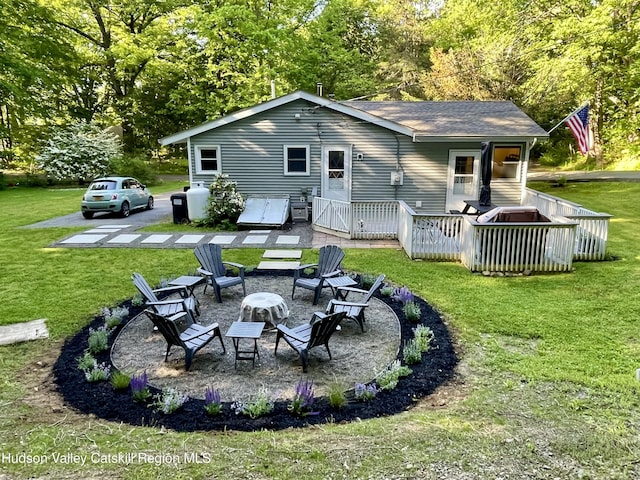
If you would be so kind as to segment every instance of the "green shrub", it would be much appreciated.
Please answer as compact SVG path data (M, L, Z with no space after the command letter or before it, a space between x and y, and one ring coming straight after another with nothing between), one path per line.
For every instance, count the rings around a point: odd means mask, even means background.
M96 362L95 358L89 351L85 351L84 355L78 358L77 361L78 369L83 370L87 370L92 369Z
M377 279L377 275L372 274L368 273L363 273L360 277L361 284L363 289L367 290L372 287L375 282Z
M110 375L110 366L105 363L98 364L96 361L91 369L85 371L85 376L88 381L91 382L105 381L109 379Z
M115 371L111 376L111 384L115 390L124 390L128 388L131 380L130 376L123 372L119 371Z
M343 384L339 382L335 381L329 385L329 389L327 397L329 405L332 407L330 408L341 409L346 405L347 401L345 393L345 388Z
M404 304L402 308L403 312L405 315L407 320L411 323L416 323L420 320L421 314L421 310L418 304L413 301L409 301Z
M157 411L168 415L173 413L183 406L189 398L186 394L184 394L173 388L168 388L168 389L159 394L154 397L155 400L153 405Z
M393 295L395 290L394 287L389 286L385 286L380 289L381 296L382 295L386 297L389 297Z
M210 194L209 201L209 207L207 213L207 217L201 222L207 225L214 226L219 224L225 220L235 223L245 207L245 201L238 191L236 182L231 181L227 175L217 175L209 187Z
M248 416L253 419L263 416L272 412L274 408L274 403L267 398L265 394L260 394L255 400L248 402L234 402L231 407L237 414L242 414Z
M93 354L99 353L107 350L108 346L108 338L109 334L107 328L101 327L97 329L89 329L88 345L89 351Z
M414 335L415 340L417 345L421 352L426 352L430 349L430 345L431 341L434 337L433 331L429 328L423 325L419 325L413 329Z
M408 365L416 364L422 362L422 352L415 338L405 342L403 349L403 356L404 362Z
M396 387L400 378L410 375L412 371L409 367L401 365L400 361L396 360L388 366L384 371L380 373L376 379L376 383L384 390L391 390Z
M109 171L111 175L124 176L131 176L136 178L142 183L148 185L152 185L157 183L157 176L154 169L146 158L142 156L127 156L113 159L109 164Z

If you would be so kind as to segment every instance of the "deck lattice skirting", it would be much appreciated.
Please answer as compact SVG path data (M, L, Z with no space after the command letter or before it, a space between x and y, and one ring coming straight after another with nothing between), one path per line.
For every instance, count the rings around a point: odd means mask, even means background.
M591 211L577 204L526 188L521 205L535 206L542 214L551 219L551 223L477 223L472 216L456 214L417 212L403 201L357 202L344 202L314 197L312 223L314 229L353 239L371 239L396 238L410 258L440 261L460 261L472 271L494 271L517 272L526 270L552 272L571 270L573 260L603 260L605 256L610 215Z

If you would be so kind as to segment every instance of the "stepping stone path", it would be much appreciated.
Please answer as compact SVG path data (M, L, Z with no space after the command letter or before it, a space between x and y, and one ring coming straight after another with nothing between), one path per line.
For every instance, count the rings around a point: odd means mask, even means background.
M95 226L81 233L75 234L56 243L56 246L78 247L87 246L97 247L101 246L118 247L134 246L165 247L191 247L201 243L213 243L228 247L238 247L245 246L250 247L269 246L298 247L309 248L311 245L300 245L300 235L284 234L279 230L250 230L245 232L218 234L183 234L135 233L130 231L131 225L121 225L107 225ZM263 268L288 269L295 268L300 263L289 260L301 259L301 251L295 250L267 250L265 258L281 260Z
M300 266L300 261L292 261L288 259L300 259L302 255L302 250L266 250L262 258L273 259L279 259L277 260L265 260L260 262L257 269L274 270L292 270Z

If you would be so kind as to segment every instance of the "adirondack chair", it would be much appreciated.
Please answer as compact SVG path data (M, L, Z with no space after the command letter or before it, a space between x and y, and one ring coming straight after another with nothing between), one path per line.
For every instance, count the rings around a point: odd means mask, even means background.
M338 327L341 321L345 317L345 312L339 312L332 314L325 314L321 312L315 312L310 322L306 324L293 328L289 328L281 324L277 326L277 332L274 355L277 353L278 345L281 338L285 340L293 349L297 351L301 358L303 373L307 373L309 350L320 345L324 345L328 353L330 359L332 358L328 343L331 337Z
M244 297L246 295L245 278L245 266L237 263L222 261L222 250L219 244L209 244L200 244L194 249L194 253L201 266L198 270L200 274L207 277L207 283L204 290L205 294L208 284L213 287L215 296L218 303L222 303L221 289L230 287L236 285L242 285ZM227 267L232 267L238 273L234 276L227 276Z
M353 320L361 327L361 330L364 334L364 329L365 317L364 313L368 303L376 292L382 285L386 276L381 273L368 291L353 287L338 287L334 298L329 303L325 313L345 312L345 318ZM356 293L364 295L360 302L347 301L347 297L349 293Z
M170 286L156 289L152 289L151 287L141 274L134 272L131 277L134 284L137 289L145 299L145 304L150 307L158 314L168 317L180 312L186 312L188 315L187 319L189 324L195 323L195 319L199 314L198 303L196 298L190 295L186 287L182 286ZM175 298L160 300L157 295L162 293L171 294L177 293L181 298Z
M205 346L217 336L219 339L224 353L226 353L226 349L223 342L221 332L218 323L206 326L195 324L190 325L186 330L180 332L176 324L180 319L186 315L186 312L180 312L168 317L161 315L150 309L146 309L145 312L164 337L167 343L167 348L165 358L166 363L172 346L178 346L184 349L185 355L185 371L189 370L195 353Z
M296 286L314 291L313 305L317 305L323 288L332 286L326 280L343 275L340 265L345 254L343 250L339 247L334 245L328 245L320 248L319 253L319 259L317 264L307 264L297 267L294 271L294 280L292 294L292 300L294 297ZM303 277L302 274L307 269L313 269L312 277Z

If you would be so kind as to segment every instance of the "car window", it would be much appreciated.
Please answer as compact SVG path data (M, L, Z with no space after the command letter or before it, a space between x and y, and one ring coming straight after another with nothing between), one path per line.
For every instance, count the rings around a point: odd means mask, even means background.
M93 191L94 190L100 191L101 190L115 190L116 188L116 182L114 181L101 181L97 182L93 182L90 186L89 189Z
M135 180L131 180L130 183L130 188L133 189L137 189L141 188L141 187L140 183Z

